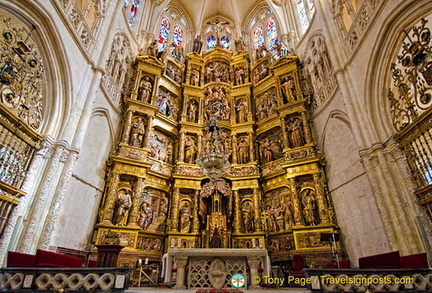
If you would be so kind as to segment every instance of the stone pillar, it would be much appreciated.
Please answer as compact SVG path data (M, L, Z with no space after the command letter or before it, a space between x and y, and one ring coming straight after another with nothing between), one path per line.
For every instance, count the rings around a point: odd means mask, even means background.
M103 213L102 220L101 224L112 224L112 219L114 211L115 202L116 202L118 183L119 185L119 174L114 172L109 183L109 187L107 192L107 196L105 204L103 208Z
M126 115L125 119L125 123L124 125L122 138L121 143L121 145L128 145L129 141L129 138L131 130L132 123L133 111L129 110Z
M255 228L255 231L262 231L261 214L260 202L259 197L259 192L260 192L258 188L254 188L253 191L254 209Z
M321 219L320 224L327 223L329 223L328 208L324 192L323 186L322 186L319 174L315 174L313 175L314 185L315 183L316 198L318 205L318 210L320 221Z
M312 135L310 129L306 112L304 110L302 113L301 111L301 116L302 120L303 128L305 136L305 140L307 144L312 143L313 141Z
M174 256L174 261L177 267L177 273L175 289L180 290L185 290L187 286L186 286L185 282L185 278L186 274L185 273L185 269L188 259L188 257L186 256L176 256L175 258Z
M235 208L234 227L234 232L237 233L235 234L240 233L241 214L240 201L239 192L238 190L234 190L234 204Z
M132 198L132 204L131 213L129 219L128 226L135 227L139 227L137 223L138 222L139 214L139 207L141 195L144 189L144 178L138 178L137 184L135 190L134 189L134 194Z
M192 232L194 233L198 233L199 231L199 220L198 216L199 204L199 190L195 190L194 200L193 217L193 227Z
M254 290L259 289L261 289L261 286L259 284L255 284L254 285L253 280L259 276L258 273L258 267L261 261L260 257L254 256L248 256L247 261L250 268L250 280L252 280L251 285L248 289Z
M178 204L180 193L180 189L176 187L174 189L172 201L171 210L171 231L174 232L178 232L178 228L179 220L178 218L179 214L178 208L179 202Z
M298 192L297 191L296 185L295 178L289 178L291 192L292 192L293 199L294 215L295 226L298 226L303 224L303 220L302 213L301 204Z

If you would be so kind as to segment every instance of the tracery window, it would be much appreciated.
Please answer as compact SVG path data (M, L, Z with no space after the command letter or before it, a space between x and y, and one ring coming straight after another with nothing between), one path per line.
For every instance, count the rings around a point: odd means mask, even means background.
M168 7L164 9L161 17L159 30L158 43L158 50L159 52L163 51L168 48L172 44L174 44L182 49L185 42L184 37L185 26L187 22L180 12L175 9L176 8Z
M224 36L222 37L220 42L222 47L225 49L229 49L230 47L230 40L228 36Z
M215 48L217 43L216 38L215 36L211 35L207 37L207 44L206 49L209 50L213 49Z
M163 51L166 47L168 42L170 27L170 22L168 18L169 17L162 17L161 24L159 32L158 45L158 51Z
M315 12L315 7L314 0L296 0L296 7L298 15L300 26L302 30L303 34L306 31L310 24L310 22Z
M129 13L127 18L128 20L129 27L132 28L135 26L136 18L139 6L140 6L140 0L132 0ZM124 6L126 9L129 4L129 0L124 0Z
M266 47L269 52L275 57L279 57L279 53L278 26L276 17L271 10L267 7L258 12L256 17L250 22L249 28L251 29L253 42L253 48L256 50L261 47Z

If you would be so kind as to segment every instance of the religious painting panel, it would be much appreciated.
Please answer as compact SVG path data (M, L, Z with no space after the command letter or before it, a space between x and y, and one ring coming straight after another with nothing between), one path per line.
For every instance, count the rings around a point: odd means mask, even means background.
M283 231L290 231L294 224L294 207L292 201L292 195L291 190L287 187L282 187L277 189L267 192L264 197L266 208L267 225L269 233L277 233Z
M145 236L143 236L139 235L137 239L136 249L151 252L161 253L163 248L163 240L156 238Z
M152 93L153 93L154 77L150 75L144 74L140 79L137 91L137 100L146 103L151 103Z
M229 101L229 98L227 94L227 90L224 87L220 86L218 87L208 87L204 95L204 119L209 120L213 117L218 120L230 120L231 108Z
M180 68L173 62L168 60L167 65L165 72L165 75L173 81L177 83L177 84L181 84L182 80L182 76L181 72L182 72Z
M230 83L230 67L227 63L219 61L214 61L207 64L206 63L205 70L205 74L204 79L206 84L212 82L219 82Z
M258 120L261 120L265 119L274 114L277 113L278 102L277 101L277 92L275 87L272 87L256 97L256 115Z
M283 143L281 129L277 128L275 131L269 132L258 138L259 150L260 157L262 165L283 157L283 151L282 153Z
M149 157L172 165L173 155L173 139L160 131L155 130L150 134L149 146L150 148Z
M177 95L176 95L167 89L163 87L160 87L158 93L157 101L156 102L156 106L160 109L158 110L167 116L175 120L178 118L179 104Z
M168 199L167 194L163 191L149 187L146 187L143 191L140 196L140 202L139 215L137 224L140 226L143 231L155 233L165 233L167 211L168 213Z

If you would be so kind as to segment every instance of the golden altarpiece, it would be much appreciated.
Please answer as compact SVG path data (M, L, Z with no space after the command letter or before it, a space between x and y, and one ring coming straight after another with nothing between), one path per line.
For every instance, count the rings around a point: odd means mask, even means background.
M121 244L125 246L120 255L120 265L133 265L138 258L160 261L163 254L172 248L267 248L272 262L290 260L294 254L302 254L310 266L322 266L332 259L329 241L321 241L321 234L337 232L332 205L326 186L321 154L317 151L314 134L311 127L308 98L304 91L299 59L295 56L284 56L276 60L269 55L260 58L252 66L247 51L234 53L230 50L218 48L199 54L192 52L186 54L184 63L169 55L159 59L151 55L137 56L129 89L125 98L123 127L116 152L110 156L106 188L94 234L95 244ZM218 152L226 161L217 180L210 180L198 163L212 151Z

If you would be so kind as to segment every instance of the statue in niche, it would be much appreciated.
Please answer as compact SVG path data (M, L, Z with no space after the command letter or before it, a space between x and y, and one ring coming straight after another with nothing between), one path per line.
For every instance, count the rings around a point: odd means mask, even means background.
M191 209L190 205L188 201L185 201L183 205L180 209L180 229L179 229L181 233L189 233L191 224L191 217L192 219Z
M311 189L305 189L303 193L303 195L301 195L303 206L303 211L305 220L308 225L313 226L317 225L318 224L316 216L316 211L317 207L316 204L314 191Z
M298 118L290 118L287 123L287 129L290 147L293 148L301 147L305 144L303 136L302 123L300 119Z
M153 222L154 218L154 211L149 202L145 202L141 204L140 211L140 216L137 223L144 231L148 229L151 223Z
M190 77L190 84L194 85L195 86L200 86L200 72L198 68L192 68L192 71Z
M287 196L284 201L282 201L283 210L284 216L285 230L289 230L294 224L294 220L292 203L288 196Z
M177 120L178 116L178 110L175 99L169 95L168 94L168 99L167 104L168 102L168 108L167 115L175 120Z
M273 153L271 149L271 145L270 138L267 137L266 139L260 142L260 155L264 164L269 162L273 160Z
M242 206L242 215L244 227L244 233L253 233L255 229L254 228L254 223L253 208L249 201L245 201Z
M190 136L186 136L185 143L184 142L185 146L184 148L185 150L185 163L192 164L196 163L195 162L197 150L197 147L194 139Z
M145 131L145 126L143 122L142 118L138 117L134 123L133 123L130 136L129 145L135 147L140 148L142 147Z
M156 105L163 114L167 115L168 113L168 98L165 94L161 93L159 93L157 103L156 101Z
M151 42L147 49L147 55L151 57L156 58L157 56L157 40L155 40Z
M200 54L202 48L203 42L201 40L201 36L199 35L194 39L193 44L193 46L192 51L198 54Z
M138 89L138 100L139 100L146 103L150 103L151 102L152 84L150 81L150 77L146 76L142 78L141 81L140 85Z
M249 162L249 141L247 137L240 137L238 143L238 163L240 164L244 164Z
M243 68L244 67L238 66L235 70L235 80L234 85L241 85L245 83L245 72Z
M126 226L129 214L130 208L131 210L132 202L131 197L128 190L122 189L121 188L118 192L116 203L116 207L115 218L114 224L120 226Z
M245 100L246 99L240 99L237 104L236 107L237 111L238 123L242 123L247 122L247 118L248 106Z
M190 122L196 123L197 121L198 107L198 103L196 100L192 99L189 102L187 112L187 121Z
M295 93L296 91L294 81L292 76L286 76L286 77L282 79L282 85L281 83L282 88L282 92L286 102L292 102L296 100L295 97Z

